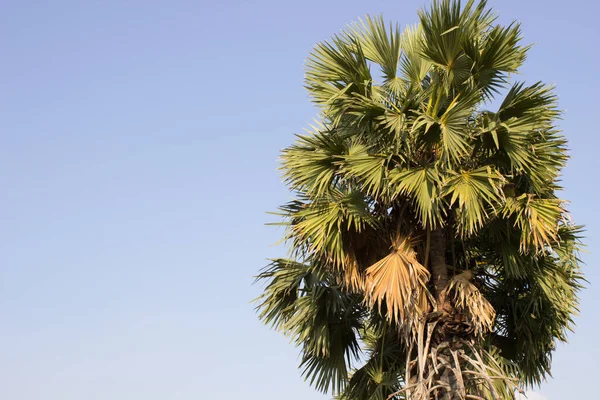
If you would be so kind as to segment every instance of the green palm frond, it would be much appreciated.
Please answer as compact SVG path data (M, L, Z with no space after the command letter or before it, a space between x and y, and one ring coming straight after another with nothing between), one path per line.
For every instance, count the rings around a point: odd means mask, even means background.
M344 34L333 38L331 42L323 42L317 45L309 57L306 66L306 86L314 101L318 105L331 115L333 123L338 124L344 113L349 107L348 102L352 100L353 95L363 96L369 98L371 93L372 79L368 63L359 41L355 38L344 33Z
M269 282L262 295L255 300L258 304L256 308L259 312L259 317L264 323L269 325L276 329L280 329L293 314L295 310L295 304L301 294L300 292L304 286L308 286L321 275L313 266L288 259L276 259L256 277L257 281L261 281L265 280Z
M367 59L376 63L380 66L384 79L384 84L395 80L400 56L400 31L397 25L394 27L390 26L388 30L382 17L374 18L367 16L365 20L351 26L349 34L356 38L364 54Z
M530 132L514 129L507 123L501 121L497 114L487 111L481 113L477 121L478 131L476 138L477 142L476 146L482 151L482 155L490 160L509 173L521 173L525 171L529 171L534 167L536 154L534 154Z
M493 27L485 36L481 41L473 42L478 44L465 51L474 62L472 79L474 86L482 89L486 97L490 99L493 94L499 93L499 90L505 86L508 81L508 74L516 72L525 60L526 54L530 46L520 46L521 36L521 32L520 25L513 23L506 27L498 25Z
M538 134L533 137L532 151L535 161L529 168L525 177L530 187L530 191L541 196L548 196L561 189L558 181L562 169L566 164L568 158L565 139L558 131L551 129Z
M419 87L427 75L431 67L431 62L423 58L421 55L423 51L423 31L421 25L417 25L413 27L407 27L402 34L401 41L402 54L400 60L400 69L402 78L409 86L413 85Z
M470 135L469 119L479 98L479 94L473 93L460 98L460 95L454 98L439 119L442 135L442 145L444 158L447 160L457 161L461 156L466 156L469 152L471 146L467 135Z
M485 1L479 2L477 6L473 7L475 1L468 1L463 9L460 2L452 2L445 0L438 1L434 0L430 9L420 11L419 16L424 35L423 46L423 56L442 67L451 68L453 63L462 54L462 42L474 34L473 29L482 30L493 20L491 12L485 10Z
M359 298L344 294L334 287L317 286L296 302L295 313L286 323L286 329L294 339L297 345L302 346L302 360L300 365L306 378L320 391L327 392L331 387L336 393L342 390L347 381L350 363L358 357L360 349L357 337L357 332L362 326L362 311L359 305Z
M270 280L265 292L257 299L260 318L266 323L286 333L303 351L301 366L307 379L320 390L325 391L332 386L339 392L345 384L351 361L357 358L360 350L356 334L361 327L364 314L360 306L360 297L343 293L332 285L331 276L324 272L323 268L286 259L276 259L256 278L260 280Z
M523 265L520 277L500 278L493 289L493 306L499 312L497 332L503 337L498 343L502 349L502 353L518 366L520 378L528 385L539 384L550 371L551 357L556 341L567 341L566 331L573 328L573 317L578 311L577 293L581 288L582 276L576 260L571 260L571 252L565 261L559 256L545 255L539 258L528 255L521 255Z
M368 226L375 227L378 220L371 214L368 204L362 194L358 191L342 191L335 189L331 194L303 204L288 217L291 221L289 232L290 238L296 243L304 243L313 252L330 261L335 268L344 265L345 255L343 236L346 231L360 232Z
M386 166L388 157L380 154L370 154L368 147L359 143L353 143L348 150L348 154L343 157L343 161L340 163L344 176L348 179L356 179L361 185L361 190L368 195L374 197L382 194L387 188L386 182L387 178L387 168Z
M438 127L439 131L439 135L436 141L440 142L441 152L442 157L445 162L455 164L463 157L469 154L472 146L470 142L472 128L470 122L475 107L481 96L476 92L472 92L465 95L460 94L452 98L447 97L439 91L432 91L430 99L428 104L423 106L423 110L417 118L413 126L413 131L419 131L424 129L424 134L427 134L433 126ZM446 103L448 105L443 108Z
M439 195L442 179L438 171L432 166L400 170L394 170L390 172L390 177L391 189L394 195L404 195L409 197L416 207L418 217L422 225L434 227L440 223L442 216L442 201Z
M459 224L459 231L464 235L471 235L486 222L489 217L488 211L494 211L500 206L503 195L501 188L505 180L503 176L497 171L488 166L469 171L464 171L451 175L445 183L442 193L443 196L451 196L449 202L452 207L456 202Z
M567 143L556 124L561 115L553 87L540 83L510 82L525 60L529 46L523 44L520 24L500 25L485 1L433 0L432 5L419 13L420 24L402 30L378 17L369 17L350 25L331 39L317 44L306 62L305 86L319 111L319 122L281 153L281 173L294 198L278 210L286 229L283 242L289 246L289 259L275 259L257 278L267 284L256 304L260 320L291 337L302 353L302 373L317 389L347 400L459 398L512 400L518 387L537 384L549 375L556 341L564 341L578 311L578 293L585 281L580 268L581 227L571 224L565 201L560 199L560 174L568 158ZM485 109L486 104L501 102L497 111Z
M285 182L289 184L292 189L304 192L318 198L336 184L338 168L337 163L347 151L347 146L344 140L337 135L328 133L326 126L315 127L308 135L298 136L297 142L283 151L281 156L282 162L281 168Z
M352 373L347 387L343 393L335 399L340 400L353 400L357 399L378 400L394 400L403 398L405 397L393 396L401 387L399 383L402 374L400 369L395 369L385 370L381 368L373 362L368 362L362 367Z
M513 131L519 129L526 132L530 132L536 129L543 129L552 125L552 123L560 114L556 107L557 105L557 97L553 92L553 88L540 82L530 86L525 86L524 83L515 83L508 92L499 108L497 113L501 121L505 123L514 118L519 121L511 126Z
M508 73L516 72L523 62L525 58L525 53L528 47L519 46L518 44L521 40L521 31L520 24L512 24L506 27L496 26L488 33L482 45L483 49L480 58L480 68L485 69L496 70Z
M510 217L514 218L514 224L521 230L521 251L525 253L531 251L539 253L546 251L548 246L551 246L557 242L559 224L565 211L562 207L562 201L558 199L541 199L534 196L525 194L515 198L507 198L503 213L504 217Z
M405 396L391 396L401 388L400 382L402 377L404 365L402 361L406 356L406 348L395 339L397 335L386 323L381 324L366 324L361 332L362 341L364 346L364 365L351 372L348 384L343 392L335 399L342 400L367 399L372 400L397 400Z
M460 86L472 79L473 69L473 62L465 48L465 42L479 41L495 18L489 9L486 12L485 1L479 2L476 6L474 1L468 1L463 9L460 2L451 2L444 0L434 1L430 10L423 10L419 13L424 37L422 51L423 57L435 64L443 77L444 87L448 94L452 85Z

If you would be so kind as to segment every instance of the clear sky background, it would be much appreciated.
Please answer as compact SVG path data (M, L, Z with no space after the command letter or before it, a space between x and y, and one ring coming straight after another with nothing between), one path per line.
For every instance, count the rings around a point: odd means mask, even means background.
M302 86L303 62L312 46L364 14L383 14L386 19L405 25L417 22L416 11L425 1L310 0L294 2L283 1L77 0L34 1L0 0L0 186L0 398L8 400L198 400L229 399L294 400L325 399L304 383L297 370L298 352L285 338L258 323L251 302L261 289L252 280L267 258L283 254L283 249L269 246L277 241L282 231L262 225L271 219L267 214L289 198L276 170L278 152L309 124L315 113ZM491 1L503 21L521 20L526 43L536 43L519 79L555 83L565 115L561 124L570 142L572 158L563 178L575 222L586 224L589 254L584 255L590 288L582 294L581 318L568 346L560 345L554 361L554 378L537 390L550 400L591 399L598 395L600 317L598 284L599 202L598 62L598 4L586 1L495 1Z

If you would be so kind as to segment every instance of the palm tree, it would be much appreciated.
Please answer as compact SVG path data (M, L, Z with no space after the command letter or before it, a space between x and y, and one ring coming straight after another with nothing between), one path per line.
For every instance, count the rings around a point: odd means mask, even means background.
M555 125L560 114L553 89L543 84L509 83L509 78L524 62L529 46L522 46L520 24L500 26L485 1L461 5L459 1L442 0L419 12L420 24L403 30L370 17L315 47L307 61L305 85L321 113L313 127L282 152L282 174L296 199L281 207L290 258L276 259L257 277L267 285L256 306L261 320L291 337L302 350L302 373L319 391L333 392L338 399L513 399L517 390L540 383L550 373L551 357L557 341L565 341L578 305L577 293L583 281L578 260L580 227L572 224L563 201L557 197L559 174L567 159L566 142Z

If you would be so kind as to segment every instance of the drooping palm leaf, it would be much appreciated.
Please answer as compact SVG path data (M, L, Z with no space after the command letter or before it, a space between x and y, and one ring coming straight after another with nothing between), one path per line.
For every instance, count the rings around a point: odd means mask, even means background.
M419 309L419 302L429 276L427 269L418 262L410 237L398 237L394 240L392 252L381 260L366 269L365 292L365 300L371 309L377 305L379 312L383 308L386 312L387 319L393 322L405 321L405 316L410 319L415 317L411 313L425 312L425 309Z

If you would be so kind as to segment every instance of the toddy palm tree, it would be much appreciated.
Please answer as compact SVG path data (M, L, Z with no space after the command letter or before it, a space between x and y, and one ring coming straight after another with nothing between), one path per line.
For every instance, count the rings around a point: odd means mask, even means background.
M420 12L420 24L401 31L378 18L368 18L315 47L307 62L306 87L321 112L317 124L282 153L282 175L297 199L281 207L291 252L289 259L276 259L257 277L268 284L257 304L261 320L290 336L302 350L301 367L306 378L320 391L332 391L339 399L512 399L520 388L540 383L550 372L551 357L556 341L565 341L578 305L577 295L582 279L578 261L579 228L571 223L563 201L557 197L559 174L567 159L566 142L554 124L560 115L552 88L542 84L508 83L524 61L529 47L521 45L520 25L499 26L484 0L478 3L443 0ZM492 104L500 104L494 112L487 109Z

